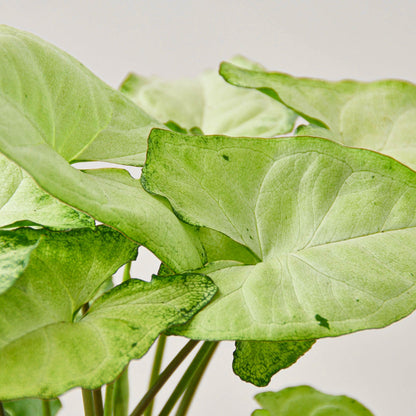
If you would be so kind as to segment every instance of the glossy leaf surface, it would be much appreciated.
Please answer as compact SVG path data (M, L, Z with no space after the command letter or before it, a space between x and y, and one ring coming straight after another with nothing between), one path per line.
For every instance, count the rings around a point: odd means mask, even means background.
M336 82L305 78L298 78L282 73L269 73L262 71L254 71L236 66L231 63L222 63L220 71L221 75L233 85L258 89L273 97L296 111L310 122L330 130L336 140L349 146L368 148L393 157L414 169L416 168L416 86L408 82L396 80L385 80L368 83L347 80ZM303 131L307 135L320 135L317 137L328 137L324 130Z
M350 149L329 141L311 138L264 139L234 138L218 136L188 136L157 130L151 135L147 162L142 177L146 189L167 197L175 210L185 221L219 231L250 249L261 261L253 265L225 261L201 272L209 274L219 288L219 292L210 304L178 332L192 338L250 340L300 340L339 335L367 328L383 327L411 313L416 308L416 259L414 255L416 248L416 174L391 158L362 149Z
M252 416L354 416L374 416L371 412L359 402L346 396L335 396L322 393L308 386L298 386L284 389L278 392L266 392L258 394L254 397L264 409L254 411Z
M283 105L256 91L245 90L229 85L218 75L217 71L206 71L197 78L172 81L167 81L154 78L145 78L131 73L120 87L122 91L149 114L164 123L172 120L187 130L198 127L206 134L225 134L235 136L247 136L270 137L292 131L296 116L293 112ZM249 68L262 68L242 57L236 57L231 61Z
M81 386L92 389L114 380L128 362L134 358L140 358L148 349L159 334L171 325L184 323L199 309L206 304L217 289L207 277L200 275L184 275L156 278L150 283L133 279L107 292L93 303L86 315L80 316L78 312L80 307L92 299L101 284L122 265L136 256L137 246L120 234L105 227L100 227L95 231L84 230L61 233L43 232L31 230L14 231L13 234L37 234L42 233L43 237L32 254L28 265L14 285L0 296L0 362L0 400L6 400L21 397L54 397L75 386Z
M237 341L234 353L233 366L233 372L243 380L260 387L268 385L272 376L281 370L287 368L293 364L312 347L316 340L309 340L307 341L284 341L280 342L266 341Z

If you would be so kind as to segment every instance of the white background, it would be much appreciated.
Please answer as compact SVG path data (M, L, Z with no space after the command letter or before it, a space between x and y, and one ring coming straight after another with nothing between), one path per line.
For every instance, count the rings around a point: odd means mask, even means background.
M195 76L204 69L217 67L219 62L240 53L265 65L269 69L282 71L297 75L321 77L330 79L351 78L370 80L385 78L401 78L416 82L416 56L415 52L416 30L416 1L355 0L343 1L212 0L208 1L187 0L163 1L99 1L77 0L66 1L0 0L0 22L33 32L72 54L111 86L117 87L128 71L133 70L143 75L157 75L168 78ZM414 416L416 412L416 315L384 329L368 331L337 338L318 341L311 351L295 365L275 376L268 388L258 389L239 380L231 371L233 344L224 342L212 360L190 412L190 416L227 415L248 415L257 407L252 395L263 390L277 390L289 385L308 384L327 392L350 395L360 400L378 416ZM132 406L145 391L152 352L131 366ZM80 391L74 390L64 395L62 416L82 415ZM156 265L149 255L143 255L144 271L140 276L155 270ZM178 338L169 343L167 359L173 356L183 342ZM160 397L167 397L168 391Z

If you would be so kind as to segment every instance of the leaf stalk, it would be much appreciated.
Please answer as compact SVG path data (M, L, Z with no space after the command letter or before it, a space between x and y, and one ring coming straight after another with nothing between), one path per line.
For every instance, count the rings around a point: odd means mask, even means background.
M178 367L195 347L199 342L195 340L190 340L179 352L162 373L160 374L155 383L148 391L133 411L130 416L138 416L142 415L144 411L150 403L154 398L154 397Z
M211 357L214 350L216 346L217 342L206 341L195 356L188 368L182 377L166 403L163 408L159 414L159 416L165 416L169 415L175 405L187 387L192 388L190 384L201 366L205 369L208 362Z
M87 389L82 388L82 395L84 408L84 412L85 416L95 416L94 413L94 407L92 391Z
M189 381L189 386L185 392L177 410L176 416L185 416L201 380L205 370L219 342L212 342L206 341L205 344L210 344L207 347L206 353L201 363L194 373Z
M158 340L155 354L153 363L151 375L149 383L149 388L151 388L155 383L159 375L166 343L166 339L167 337L163 334L161 334ZM152 416L152 412L154 403L153 399L149 404L144 413L145 416Z
M42 415L45 416L52 416L50 404L50 401L45 399L43 400L42 401Z

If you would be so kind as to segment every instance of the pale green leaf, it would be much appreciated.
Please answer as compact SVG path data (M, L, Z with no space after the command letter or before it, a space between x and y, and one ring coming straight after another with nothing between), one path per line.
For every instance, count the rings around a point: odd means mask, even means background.
M199 237L205 250L208 262L214 262L224 260L234 260L246 264L256 264L259 260L248 248L240 244L228 237L226 235L212 229L201 227L198 231Z
M80 160L103 160L136 165L143 162L147 145L146 140L150 128L156 124L121 93L113 90L96 78L80 64L66 54L34 36L5 26L0 26L0 151L28 173L42 189L63 202L122 232L138 243L145 245L176 271L190 270L201 266L204 260L202 250L194 231L180 223L166 202L143 191L138 181L134 181L127 173L114 171L84 173L72 167L70 163Z
M1 24L0 29L0 135L3 140L31 151L35 156L47 145L68 162L98 160L139 166L144 161L146 149L146 140L150 129L159 124L119 92L112 89L96 77L76 60L64 52L33 35Z
M11 227L19 225L40 225L51 228L58 229L68 229L89 227L94 228L94 219L61 203L39 188L30 176L12 162L8 160L0 154L0 227Z
M81 230L66 232L50 232L34 230L16 230L8 234L42 235L37 248L33 250L29 263L15 284L0 296L0 388L0 401L24 397L34 397L47 398L54 397L75 386L81 386L92 389L112 381L132 358L139 358L146 352L158 335L172 325L182 324L210 300L217 288L205 275L191 274L156 278L150 283L132 279L107 292L92 304L87 314L82 316L78 312L79 308L93 298L100 285L123 264L133 259L137 252L137 246L120 234L106 227L98 227L97 231Z
M44 416L42 408L42 400L38 399L22 399L17 401L5 402L4 404L4 408L6 412L6 416ZM51 416L55 416L62 407L61 403L58 399L54 399L49 401L49 405L51 410Z
M385 326L411 313L416 307L416 215L416 173L390 158L367 150L347 148L330 141L305 137L267 140L244 138L187 136L155 129L150 137L148 158L142 177L146 189L168 198L174 209L185 221L217 230L250 249L260 260L257 264L247 265L235 262L217 262L201 272L209 274L219 288L218 294L206 308L177 332L192 338L248 340L301 340L340 335L363 329Z
M233 85L258 89L273 97L294 110L308 120L330 130L330 134L340 142L349 146L366 148L386 154L393 157L415 169L416 161L416 86L408 82L396 80L385 80L367 83L348 80L336 82L305 78L298 78L282 73L268 73L263 71L240 68L230 63L222 63L220 71L221 75ZM320 131L316 130L305 134L314 135ZM322 129L323 137L329 137Z
M259 387L268 385L272 376L279 371L288 367L293 364L312 347L316 340L308 340L304 341L284 341L280 342L266 341L237 341L234 353L233 366L233 372L243 380L251 383Z
M207 71L195 79L185 79L173 81L167 81L156 78L145 78L131 73L122 84L121 91L157 120L166 123L172 120L183 128L188 130L194 127L198 127L206 134L225 134L235 136L247 136L270 137L291 131L296 117L294 113L283 105L258 92L237 88L226 83L216 71ZM258 65L253 63L242 57L236 57L231 61L250 68L258 68Z
M374 416L371 412L359 402L347 396L337 396L325 394L308 386L298 386L284 389L278 392L266 392L257 394L255 398L267 413L261 413L261 410L257 410L252 414L258 416L262 415L279 416Z

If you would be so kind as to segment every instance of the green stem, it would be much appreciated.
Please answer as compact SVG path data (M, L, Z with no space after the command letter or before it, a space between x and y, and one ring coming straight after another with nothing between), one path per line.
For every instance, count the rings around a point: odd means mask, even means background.
M153 386L157 379L159 375L163 357L166 341L166 336L162 334L159 337L156 349L149 385L149 389ZM151 416L153 408L154 400L152 400L149 404L144 414L146 416Z
M130 279L131 278L130 274L131 266L131 261L124 266L123 276L123 280L122 281L124 282Z
M130 416L138 416L142 415L144 411L153 399L156 394L162 387L177 368L195 347L199 341L194 340L190 340L180 351L161 374L159 376L154 384L148 391L133 411Z
M103 404L101 388L98 388L93 390L92 391L93 400L94 404L95 416L103 416Z
M106 387L104 407L104 416L114 416L127 415L128 409L128 367L126 367L118 377L112 382L107 384ZM131 265L131 261L125 265L124 269L122 281L125 282L131 278L130 273ZM125 393L127 388L127 394Z
M205 355L204 360L201 364L197 369L189 382L189 386L187 390L186 390L177 410L176 416L185 416L196 391L206 368L219 342L207 342L205 343L209 343L207 354Z
M3 405L1 401L0 402L0 416L5 416L5 413Z
M113 402L114 404L114 416L128 416L129 392L128 367L127 365L116 380L114 386Z
M51 412L50 401L48 400L42 400L42 415L45 416L51 416Z
M114 398L113 394L114 392L114 387L115 381L112 382L107 384L106 387L105 399L104 412L104 416L113 416Z
M174 390L163 408L159 414L159 416L165 416L169 415L171 411L189 384L194 375L198 370L200 366L204 364L207 356L210 356L212 350L216 343L214 342L204 342L204 343L198 352L195 356L188 368L182 377Z
M95 416L94 413L94 408L92 391L87 389L82 388L82 393L84 408L84 412L85 416Z

